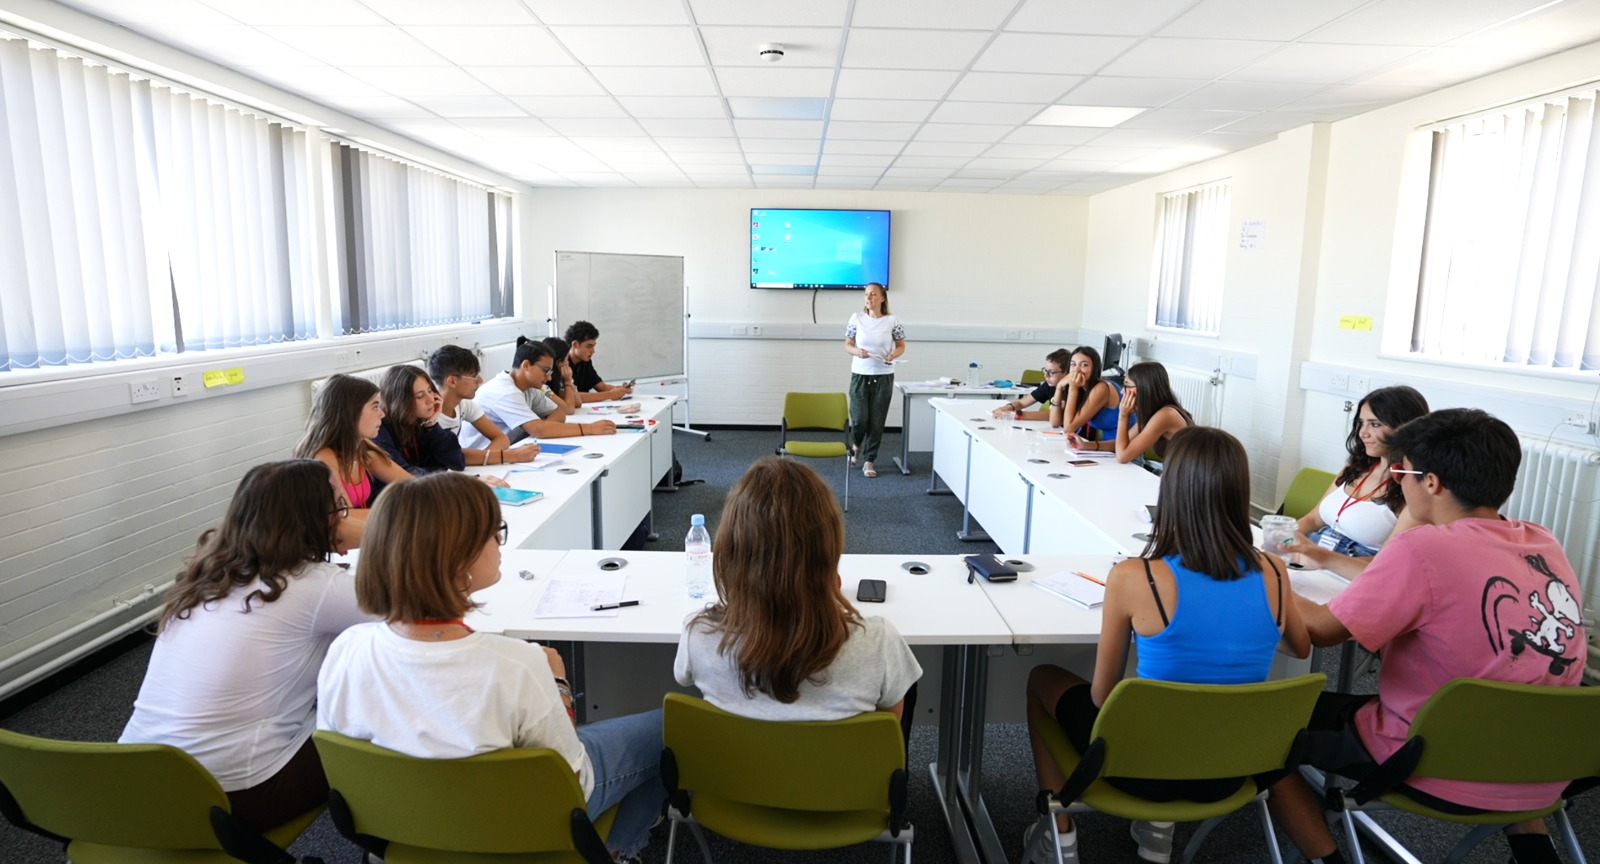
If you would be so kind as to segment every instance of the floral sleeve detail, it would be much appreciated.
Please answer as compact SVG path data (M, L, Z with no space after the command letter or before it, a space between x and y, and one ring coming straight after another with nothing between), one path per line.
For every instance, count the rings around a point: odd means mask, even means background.
M905 332L903 326L896 322L892 330L892 338L896 340L903 340L905 337Z
M846 340L855 340L857 333L857 326L853 317L851 321L848 325L846 331Z

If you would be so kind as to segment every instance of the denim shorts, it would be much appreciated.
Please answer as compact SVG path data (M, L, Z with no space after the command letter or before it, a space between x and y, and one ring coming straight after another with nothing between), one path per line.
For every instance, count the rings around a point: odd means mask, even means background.
M1309 538L1313 544L1322 546L1342 555L1361 558L1370 558L1377 554L1377 548L1364 545L1344 536L1334 529L1326 526L1312 533ZM1333 545L1329 546L1324 538L1331 538Z

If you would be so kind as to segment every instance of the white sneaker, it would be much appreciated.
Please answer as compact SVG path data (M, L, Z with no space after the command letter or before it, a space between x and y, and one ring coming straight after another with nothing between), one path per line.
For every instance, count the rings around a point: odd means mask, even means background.
M1062 854L1061 861L1065 864L1080 864L1076 842L1076 829L1075 825L1065 833L1057 832ZM1032 864L1056 864L1055 851L1047 836L1028 861ZM1043 820L1036 820L1025 832L1023 840L1024 853L1030 848Z
M1155 822L1133 821L1130 827L1130 834L1138 845L1137 854L1141 859L1159 864L1168 864L1171 860L1175 830L1175 822Z

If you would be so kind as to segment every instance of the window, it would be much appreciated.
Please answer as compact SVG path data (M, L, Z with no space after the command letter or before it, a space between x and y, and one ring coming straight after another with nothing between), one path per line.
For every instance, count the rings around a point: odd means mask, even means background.
M1231 180L1227 179L1163 195L1156 252L1151 326L1219 334Z
M1522 367L1585 370L1600 369L1600 241L1600 135L1594 135L1596 92L1592 86L1430 127L1431 159L1410 349L1413 353L1444 359L1507 364Z

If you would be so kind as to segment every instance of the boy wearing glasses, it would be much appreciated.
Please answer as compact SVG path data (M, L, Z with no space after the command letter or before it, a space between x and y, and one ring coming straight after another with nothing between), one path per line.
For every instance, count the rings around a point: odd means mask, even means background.
M615 424L608 420L569 424L562 421L566 412L545 396L545 401L551 404L544 416L530 408L524 392L541 388L551 377L554 361L548 347L541 342L519 337L511 370L502 372L478 388L475 401L486 417L513 442L531 436L542 439L614 434ZM462 425L457 432L463 448L483 448L489 440L474 427Z
M1048 421L1050 417L1050 403L1056 394L1057 385L1070 361L1072 352L1065 348L1059 348L1047 355L1041 371L1045 374L1045 381L1035 387L1033 391L1015 400L1004 403L992 412L996 418L1007 411L1015 411L1017 420L1041 420ZM1041 406L1036 410L1026 410L1035 405Z
M1312 731L1309 763L1358 780L1401 747L1417 710L1444 684L1461 677L1553 686L1577 686L1586 656L1578 580L1557 538L1538 524L1500 517L1498 511L1512 492L1521 452L1517 437L1506 423L1478 409L1448 409L1419 417L1394 430L1387 439L1393 477L1403 491L1408 512L1421 524L1388 541L1365 571L1326 606L1295 597L1314 644L1327 647L1355 637L1367 650L1384 652L1377 697L1323 693L1308 727ZM1459 813L1546 807L1562 793L1564 783L1494 784L1421 777L1408 780L1398 791L1429 807ZM1343 863L1315 796L1297 773L1273 787L1272 813L1311 862ZM1521 864L1559 861L1541 819L1506 827L1514 862ZM1560 734L1530 724L1530 734Z

